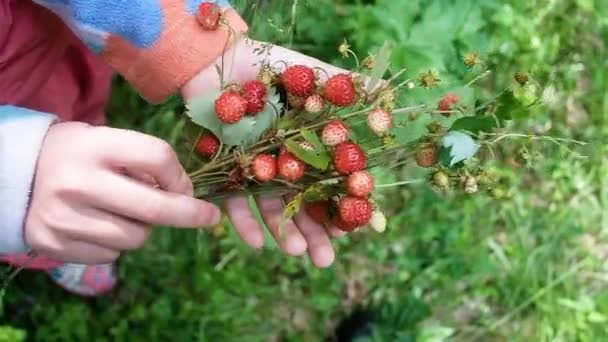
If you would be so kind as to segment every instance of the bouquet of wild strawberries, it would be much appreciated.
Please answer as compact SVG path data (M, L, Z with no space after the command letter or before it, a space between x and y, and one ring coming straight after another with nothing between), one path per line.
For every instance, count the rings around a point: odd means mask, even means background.
M368 56L350 73L329 75L323 68L281 63L273 65L264 64L257 78L241 84L225 84L215 93L192 99L187 103L188 129L186 134L190 151L191 176L198 198L215 199L236 194L262 195L271 194L289 198L283 215L286 221L303 208L320 225L333 225L348 232L367 225L379 231L383 231L387 220L371 197L376 184L369 169L379 166L395 168L410 162L432 170L429 179L436 187L446 189L459 185L468 193L475 192L489 180L476 156L488 137L498 137L492 130L499 129L504 121L509 119L507 111L516 100L526 106L534 104L531 94L537 87L522 74L517 74L517 86L525 90L508 89L484 102L464 100L468 93L462 91L489 73L473 52L462 61L471 71L471 79L465 86L443 94L431 102L399 107L399 99L414 88L433 89L441 80L433 71L423 72L417 79L401 80L403 70L392 74L386 81L381 78L389 72L390 51L386 43L376 56ZM355 55L345 43L339 50L345 55ZM418 130L406 130L411 126L418 126Z

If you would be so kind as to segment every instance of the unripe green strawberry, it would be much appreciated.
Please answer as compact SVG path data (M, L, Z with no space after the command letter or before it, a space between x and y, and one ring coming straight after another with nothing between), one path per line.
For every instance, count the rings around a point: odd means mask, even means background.
M448 176L445 172L441 171L438 171L433 174L432 179L432 183L439 188L448 188L450 184L450 181Z

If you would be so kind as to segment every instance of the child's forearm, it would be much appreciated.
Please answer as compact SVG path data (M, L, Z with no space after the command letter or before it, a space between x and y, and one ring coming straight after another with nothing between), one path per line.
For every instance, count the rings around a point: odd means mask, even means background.
M32 184L39 152L47 130L56 117L51 115L13 106L0 106L0 204L0 254L5 254L22 252L27 249L23 237L23 223L29 202Z
M246 31L246 25L226 0L215 1L223 8L224 16L233 32L225 28L209 31L202 30L195 17L198 6L204 0L61 0L33 0L37 3L56 13L76 34L91 49L102 56L115 70L121 74L148 100L155 103L163 101L224 52L229 39Z

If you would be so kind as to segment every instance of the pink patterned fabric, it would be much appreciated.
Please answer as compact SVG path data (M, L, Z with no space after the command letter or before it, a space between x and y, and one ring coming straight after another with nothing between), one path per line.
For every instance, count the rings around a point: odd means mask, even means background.
M57 267L63 265L63 262L42 256L32 257L26 253L21 254L6 256L0 256L0 260L7 263L17 266L25 266L26 269L31 269L46 270Z
M6 104L54 114L62 121L80 121L92 124L104 124L105 108L109 97L112 75L111 69L97 56L90 52L62 21L52 13L30 1L22 0L0 0L0 91L0 104ZM107 291L115 285L116 279L113 265L84 265L68 264L43 256L32 257L26 254L0 256L0 261L28 269L45 270L55 282L69 291L82 295L97 295Z

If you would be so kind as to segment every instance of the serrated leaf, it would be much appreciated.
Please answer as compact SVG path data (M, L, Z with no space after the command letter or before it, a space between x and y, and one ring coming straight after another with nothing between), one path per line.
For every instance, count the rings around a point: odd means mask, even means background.
M417 140L425 136L428 132L427 125L433 121L432 116L424 114L420 114L417 118L410 122L408 118L396 120L398 125L391 131L395 138L395 143L400 145L409 143Z
M451 126L451 130L457 131L458 130L464 130L469 131L473 133L484 132L491 132L496 126L496 121L492 117L482 116L469 117L458 118Z
M322 142L316 133L307 129L301 129L300 133L304 139L308 142L312 144L315 149L316 150L321 151L326 153L325 145Z
M281 235L284 231L285 224L299 212L303 201L303 197L302 193L297 194L284 208L283 213L279 226L279 231Z
M468 159L474 156L480 148L479 144L471 137L463 132L455 131L449 131L442 139L441 143L442 147L449 149L449 154L451 158L448 164L451 167L460 162Z
M327 169L329 165L330 160L329 156L327 152L323 146L323 150L308 150L301 147L299 143L292 139L285 141L285 145L288 151L294 154L294 155L305 163L312 166L317 169L323 171Z
M187 109L186 113L194 123L207 129L219 137L221 133L221 129L222 123L217 118L214 107L215 103L215 99L219 96L220 92L218 91L211 91L202 96L198 96L190 99L186 104Z
M383 45L380 49L378 53L375 57L376 63L373 69L369 73L370 81L368 85L368 90L373 90L378 84L382 80L382 76L386 73L390 65L391 51L390 43L386 40Z

